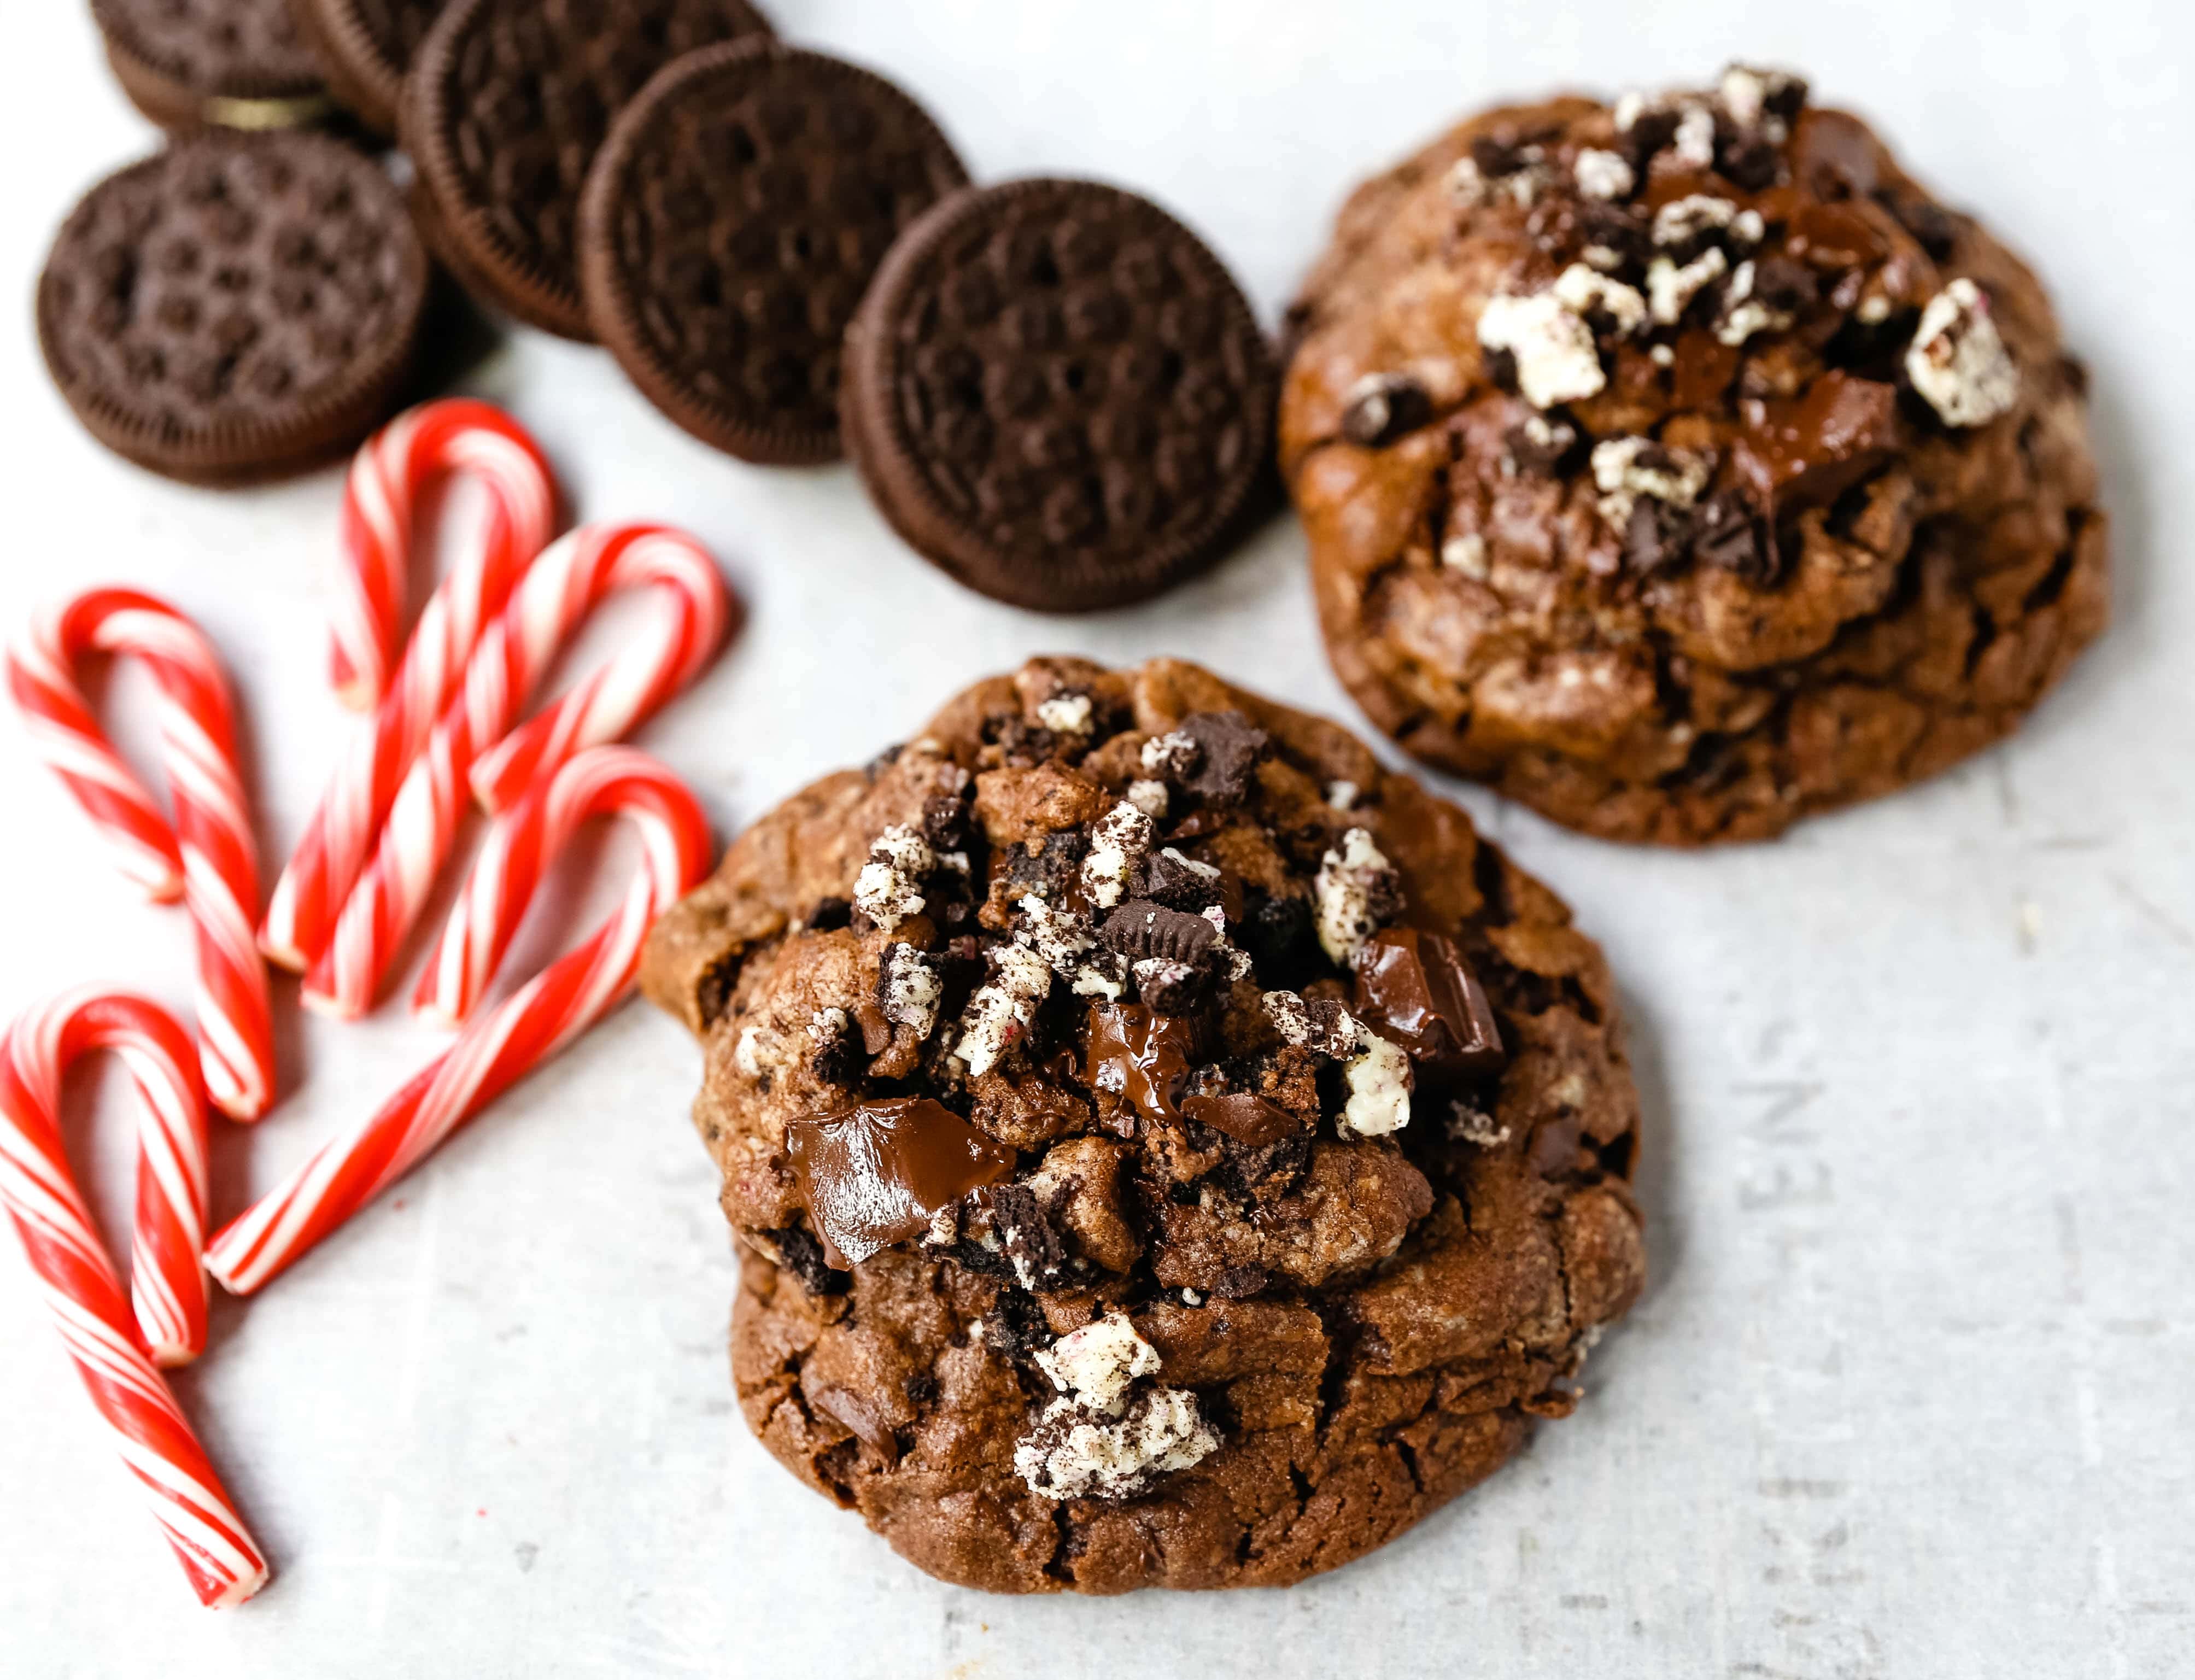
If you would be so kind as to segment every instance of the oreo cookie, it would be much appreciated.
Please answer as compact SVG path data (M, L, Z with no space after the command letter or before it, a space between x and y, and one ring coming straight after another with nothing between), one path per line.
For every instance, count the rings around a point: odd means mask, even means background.
M1032 179L958 193L909 228L878 273L849 331L841 415L849 449L884 515L911 545L969 587L1013 604L1043 611L1081 611L1122 604L1154 595L1205 566L1235 532L1267 484L1277 377L1268 343L1237 285L1200 239L1154 204L1118 189L1084 181Z
M285 0L92 0L91 8L115 76L133 104L154 123L174 130L210 125L254 129L286 127L320 120L331 110L319 60Z
M207 129L107 179L79 204L57 235L38 285L36 319L48 370L81 422L104 444L147 469L189 481L221 484L281 476L348 452L392 410L410 368L427 299L430 266L397 190L373 162L328 137L306 133L249 135Z
M753 40L704 49L669 65L624 109L596 158L581 204L580 273L590 319L597 335L648 398L694 436L738 457L767 463L808 463L839 456L838 396L841 339L869 279L899 233L942 197L966 184L966 171L936 123L907 95L871 72L818 53Z
M335 99L374 135L384 139L395 136L403 76L446 0L287 0L303 33L318 53L328 88Z
M592 338L577 273L579 204L589 169L616 115L659 69L685 53L728 40L769 34L769 24L746 0L450 0L423 42L405 82L398 126L434 209L429 225L450 267L470 286L520 319L570 338Z

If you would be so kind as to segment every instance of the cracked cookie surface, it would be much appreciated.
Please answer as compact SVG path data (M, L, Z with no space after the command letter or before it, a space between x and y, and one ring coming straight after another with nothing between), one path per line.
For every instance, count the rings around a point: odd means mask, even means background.
M1378 726L1427 762L1486 782L1572 826L1610 838L1684 844L1772 836L1801 815L1885 793L1935 773L2012 731L2106 620L2106 534L2087 431L2086 388L2035 275L1973 219L1940 207L1857 118L1809 105L1795 78L1734 66L1714 90L1607 105L1576 97L1483 112L1355 193L1292 314L1282 462L1307 530L1322 624L1335 671Z
M1635 1299L1645 1274L1639 1212L1629 1188L1639 1113L1606 964L1554 896L1477 837L1466 814L1383 768L1346 732L1169 660L1123 670L1044 659L965 691L906 745L796 794L738 839L712 879L658 924L642 970L647 993L701 1036L706 1071L694 1113L743 1254L732 1359L744 1414L772 1453L924 1568L949 1580L1006 1592L1280 1585L1345 1562L1391 1538L1514 1454L1536 1418L1566 1416L1586 1349Z

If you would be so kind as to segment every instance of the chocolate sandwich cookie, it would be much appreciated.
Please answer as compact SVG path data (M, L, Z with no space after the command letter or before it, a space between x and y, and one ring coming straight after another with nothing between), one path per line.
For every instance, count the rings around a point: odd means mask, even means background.
M287 0L91 0L111 66L127 95L145 115L164 128L184 129L206 124L253 129L287 127L320 119L331 110L320 62L291 12Z
M423 40L406 82L399 113L402 141L415 160L452 269L517 319L571 339L592 339L578 276L578 206L588 170L616 115L664 64L695 49L738 37L769 34L769 24L746 0L452 0Z
M880 77L838 60L763 40L711 48L670 64L625 108L600 152L581 203L580 273L593 328L642 391L688 432L736 457L770 463L807 463L838 457L840 342L867 284L900 232L968 176L947 139L919 106Z
M1152 203L1092 181L1033 179L955 194L913 225L885 260L848 331L842 416L849 449L884 515L909 544L971 589L1036 611L1081 611L1122 604L1157 593L1211 561L1253 502L1271 446L1276 378L1268 344L1238 286L1198 237Z
M392 409L411 362L427 296L429 265L396 189L372 162L330 138L303 133L250 136L206 130L108 178L84 198L55 238L36 297L39 339L50 374L82 423L104 444L147 469L193 482L231 483L300 471L350 448Z
M443 5L443 0L288 0L302 33L317 51L330 91L341 104L377 135L394 136L403 78L411 61Z

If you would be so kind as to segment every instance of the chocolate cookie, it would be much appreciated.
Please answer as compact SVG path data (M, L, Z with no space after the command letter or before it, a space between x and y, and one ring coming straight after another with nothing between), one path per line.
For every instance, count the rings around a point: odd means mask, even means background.
M689 432L726 452L759 463L808 463L838 457L840 342L865 286L901 229L968 177L948 141L919 106L881 78L836 59L760 40L730 43L683 57L662 71L619 116L589 177L581 211L580 270L591 319L598 336L648 397Z
M399 120L404 144L414 158L454 273L517 319L573 339L591 338L578 276L578 206L588 170L616 114L660 68L681 55L726 40L769 32L766 20L743 0L450 0L421 44L405 82Z
M1737 66L1711 92L1604 105L1578 98L1486 112L1356 193L1299 305L1282 418L1283 464L1308 532L1319 613L1335 670L1375 722L1411 751L1604 837L1681 844L1772 836L1800 815L1887 792L1940 770L2011 731L2102 628L2107 614L2106 527L2088 436L2084 371L2067 355L2036 277L1972 218L1942 209L1855 117L1809 106L1795 78Z
M1535 1419L1567 1415L1587 1348L1636 1298L1645 1273L1639 1211L1629 1190L1639 1112L1606 964L1555 897L1478 837L1465 812L1390 773L1348 733L1170 660L1115 672L1079 660L1040 660L962 693L905 746L812 785L758 822L651 936L642 985L703 1038L706 1073L694 1113L745 1252L733 1332L733 1373L747 1420L773 1454L925 1569L957 1583L1011 1592L1282 1585L1345 1562L1392 1538L1519 1450Z
M108 178L83 199L57 235L37 290L37 332L49 371L80 420L102 442L143 467L190 481L223 483L299 471L349 449L391 410L408 370L426 301L429 266L397 191L375 164L333 140L302 133L250 136L205 130Z
M445 0L288 0L300 27L318 52L329 88L337 100L376 135L387 138L395 134L402 82L407 68Z
M849 448L883 515L910 544L969 587L1013 604L1043 611L1083 611L1126 603L1156 593L1210 562L1253 505L1270 450L1275 377L1268 345L1244 297L1221 263L1190 230L1145 199L1093 182L1032 179L959 194L930 212L891 250L848 331L842 415Z
M288 0L92 0L92 8L114 74L133 103L154 123L176 129L209 124L252 129L285 127L318 120L331 109L319 61L289 9Z

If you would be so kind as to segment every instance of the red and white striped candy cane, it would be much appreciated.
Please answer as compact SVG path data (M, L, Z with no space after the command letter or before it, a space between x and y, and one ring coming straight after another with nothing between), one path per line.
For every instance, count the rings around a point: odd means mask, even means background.
M157 1367L187 1361L204 1346L206 1287L199 1258L206 1197L205 1113L188 1038L163 1010L140 998L72 992L19 1019L0 1041L0 1192L77 1372L203 1604L223 1608L249 1599L268 1579L268 1567ZM135 1078L145 1107L140 1130L134 1272L135 1317L66 1163L56 1116L62 1075L74 1057L100 1046L118 1050Z
M434 887L466 804L467 774L489 763L479 755L504 737L534 686L595 607L617 591L648 587L663 590L672 610L651 634L637 637L565 694L510 743L518 752L493 751L506 776L522 772L529 783L549 776L579 749L614 739L690 682L715 655L730 626L732 601L711 556L690 535L660 525L587 526L567 534L538 558L470 660L464 682L400 787L368 865L344 906L333 938L308 974L302 998L320 1012L351 1019L370 1010L386 969Z
M524 894L497 891L481 878L493 870L538 881L539 859L591 813L613 812L633 818L644 839L643 866L616 912L586 941L505 1001L472 1020L446 1052L418 1073L379 1110L326 1144L295 1174L220 1232L207 1248L207 1269L232 1292L253 1293L305 1253L516 1081L558 1052L626 994L634 979L648 928L658 916L701 879L710 863L708 825L692 794L661 764L630 748L604 747L581 752L494 825L458 913L478 913L492 923L483 943L504 943L524 908Z
M221 1112L243 1121L262 1116L274 1096L272 1032L266 970L251 936L260 895L256 849L237 767L232 699L220 659L197 627L167 604L136 590L95 590L39 617L9 659L9 685L39 751L115 848L126 874L158 899L182 895L194 923L199 962L197 1004L205 1088ZM158 686L163 762L175 812L172 828L148 792L109 746L73 677L73 661L90 651L137 658L149 667ZM164 857L173 857L180 872L163 873Z
M477 400L450 399L421 405L387 424L356 454L348 476L338 537L343 567L340 596L331 624L330 682L343 705L368 711L384 697L395 665L412 556L413 514L419 500L435 481L454 474L475 477L487 494L488 504L476 542L482 549L505 549L507 567L523 567L545 544L554 520L555 486L539 446L526 431L504 412Z
M516 423L485 405L461 404L465 417L481 426L471 444L476 460L498 463L490 481L501 516L489 522L493 539L467 547L424 607L397 672L367 724L351 744L274 889L260 935L261 947L274 963L302 971L320 955L402 781L462 680L466 662L554 528L556 499L554 481L538 448ZM407 523L375 514L374 528L404 535ZM385 492L397 480L372 480Z

